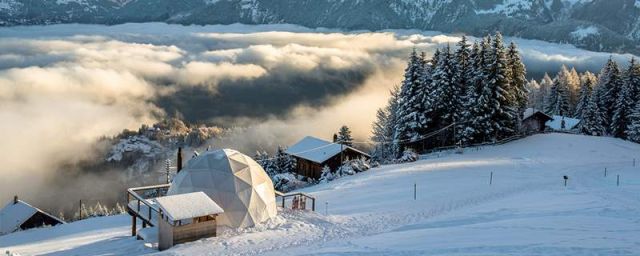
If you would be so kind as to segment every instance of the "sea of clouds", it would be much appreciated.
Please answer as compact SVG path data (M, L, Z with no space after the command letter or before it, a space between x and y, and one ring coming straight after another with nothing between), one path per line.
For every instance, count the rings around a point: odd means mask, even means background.
M111 26L93 25L61 25L0 28L0 158L2 177L0 181L0 200L6 200L16 193L36 198L61 166L95 158L94 142L101 136L116 134L126 128L137 128L143 123L151 123L168 115L180 117L192 122L213 123L228 127L244 127L218 146L237 148L251 155L257 149L272 150L278 144L288 145L306 135L328 138L343 124L350 126L358 139L366 139L377 108L384 105L391 87L400 83L407 55L414 48L431 54L437 47L456 43L461 36L413 30L400 30L373 32L363 31L345 32L327 29L312 29L290 25L240 25L188 26L148 23ZM530 40L515 39L521 49L524 61L532 77L539 77L545 72L554 73L562 64L596 72L610 56L623 63L627 63L631 55L589 52L575 47Z

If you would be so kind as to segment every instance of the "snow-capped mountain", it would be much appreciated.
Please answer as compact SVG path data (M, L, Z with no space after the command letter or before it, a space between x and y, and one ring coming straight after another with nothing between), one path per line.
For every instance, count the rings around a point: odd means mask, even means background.
M474 35L482 35L499 30L508 35L556 42L571 43L591 50L640 52L638 45L640 41L640 0L43 0L39 1L23 0L0 0L0 26L64 23L84 23L113 24L129 22L148 22L155 21L185 24L224 24L235 23L260 24L287 23L313 27L323 27L349 29L367 29L371 30L412 28L448 32L462 32Z

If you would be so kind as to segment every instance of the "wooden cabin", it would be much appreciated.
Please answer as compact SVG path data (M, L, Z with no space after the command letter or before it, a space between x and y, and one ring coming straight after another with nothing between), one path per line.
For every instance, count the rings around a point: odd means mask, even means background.
M181 194L156 198L155 200L160 210L161 221L159 219L158 234L158 244L159 250L166 250L177 244L193 241L209 237L215 237L217 232L217 226L216 217L225 211L203 192L195 192L193 193Z
M13 200L7 204L4 208L0 209L0 235L11 233L19 230L23 230L48 226L54 226L65 223L64 221L54 216L19 199L16 195Z
M347 161L352 159L363 158L370 159L369 155L359 150L349 146L334 143L310 136L307 136L297 143L291 146L287 149L286 153L292 156L296 159L296 168L297 174L316 179L320 179L324 166L328 166L332 170L338 169L344 161Z
M527 109L527 110L522 121L522 130L524 134L531 134L540 133L545 131L547 122L553 120L552 117L540 111L535 110L531 109Z

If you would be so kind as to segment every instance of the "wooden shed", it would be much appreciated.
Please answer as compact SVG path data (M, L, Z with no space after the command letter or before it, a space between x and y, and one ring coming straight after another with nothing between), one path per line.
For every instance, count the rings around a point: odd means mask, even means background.
M328 166L331 170L335 170L340 167L343 161L347 161L352 159L363 158L370 159L369 155L359 150L352 147L327 141L317 138L311 136L307 136L297 143L291 146L287 149L286 153L292 156L296 159L296 168L297 174L316 179L320 179L324 166Z
M527 109L527 110L522 121L522 129L523 133L527 134L531 134L544 132L546 128L546 123L554 118L540 111L532 109Z
M65 222L44 211L33 206L19 199L16 195L13 200L7 204L4 208L0 209L0 235L11 233L16 231L47 226L53 226L66 223Z
M161 197L155 199L160 211L161 220L159 220L158 233L158 244L159 250L166 250L177 244L198 240L204 238L216 236L217 230L217 226L216 217L225 211L203 192L190 193Z

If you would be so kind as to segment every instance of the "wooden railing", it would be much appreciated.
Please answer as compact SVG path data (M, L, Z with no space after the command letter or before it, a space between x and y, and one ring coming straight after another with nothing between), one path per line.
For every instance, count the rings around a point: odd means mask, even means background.
M290 202L291 209L296 210L308 210L309 206L308 201L310 201L311 205L311 211L315 211L315 197L309 195L301 192L286 194L276 191L276 197L281 197L281 206L284 210L288 208L286 202ZM290 200L286 199L290 198Z
M166 195L166 194L171 184L162 184L158 185L148 186L143 187L131 188L127 190L127 211L132 217L132 236L136 236L136 218L140 218L143 222L143 228L147 226L154 226L153 221L153 216L160 216L160 212L158 208L147 200L147 199L160 197Z

